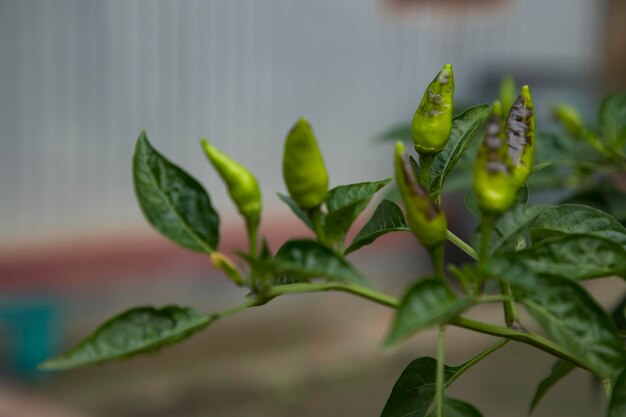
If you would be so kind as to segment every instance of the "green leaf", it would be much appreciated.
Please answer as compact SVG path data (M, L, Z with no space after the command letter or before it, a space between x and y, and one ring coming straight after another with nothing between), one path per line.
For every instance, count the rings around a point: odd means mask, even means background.
M626 248L620 245L601 238L584 235L569 235L562 238L555 238L544 240L527 249L512 253L501 253L490 260L492 271L505 274L507 270L513 264L523 265L526 270L535 273L563 277L573 280L578 280L610 276L615 275L626 276Z
M135 192L139 203L144 214L149 223L164 235L174 242L184 247L197 251L210 253L217 248L219 237L219 216L212 206L209 196L201 184L184 171L166 159L151 146L144 131L142 131L137 141L133 162L133 175Z
M549 206L536 206L523 204L516 206L504 214L496 223L489 245L489 254L505 251L514 251L516 245L519 239L523 238L540 214L549 208Z
M304 224L308 226L311 230L315 230L313 224L309 216L306 211L302 210L294 200L290 197L281 193L277 193L278 197L291 209L296 216L302 220Z
M598 116L600 125L604 135L610 144L619 146L623 146L626 141L626 91L621 91L610 95L604 99L600 107Z
M407 225L401 208L390 200L383 200L379 205L371 218L354 239L346 251L347 254L357 250L364 246L372 243L379 237L387 233L403 231L402 232L411 231Z
M326 200L326 205L328 212L325 217L324 228L326 236L333 241L343 241L352 224L356 218L365 208L375 193L391 182L391 178L379 181L359 183L339 186L332 189L328 192L328 196Z
M382 412L381 417L424 417L434 400L436 387L436 367L437 363L436 359L429 357L421 357L411 362L405 369L395 384L387 401ZM445 365L444 370L444 376L447 384L451 381L463 366L454 367Z
M431 176L433 179L430 185L430 191L433 199L438 199L443 189L446 178L459 161L476 135L477 132L489 116L491 112L491 105L479 105L468 109L453 118L451 134L448 142L442 151L436 155L431 168Z
M350 284L369 285L364 277L359 273L347 262L329 248L315 241L309 240L293 240L285 243L278 251L274 259L269 263L269 267L286 283L301 282L314 278L322 277L332 281L336 281Z
M464 200L466 206L470 212L476 219L480 220L482 216L481 217L481 213L476 195L473 189L469 189L465 195Z
M167 306L160 309L156 309L152 307L140 307L131 309L116 316L106 322L73 348L66 352L41 364L40 368L44 370L64 370L83 366L96 364L110 360L125 358L139 354L153 352L164 346L176 343L207 326L212 320L211 316L203 315L190 308L174 306Z
M626 194L609 178L605 178L603 181L594 185L593 189L581 192L568 197L563 203L572 203L588 205L602 210L614 217L623 224L626 224Z
M553 366L548 376L540 382L539 386L538 386L530 406L530 414L535 409L538 404L544 397L551 388L575 369L577 369L575 365L569 362L562 360L558 360Z
M621 372L621 374L617 379L613 388L610 401L608 410L607 417L622 417L626 416L626 369Z
M381 417L423 417L435 399L436 381L436 372L437 360L429 357L421 357L411 362L405 369L395 384L383 410ZM446 387L450 386L455 380L472 367L507 344L508 340L503 340L484 350L461 365L455 366L444 365L444 378Z
M507 270L493 274L489 260L486 267L489 272L512 285L516 299L523 303L531 314L548 334L567 352L577 358L591 370L601 377L612 377L624 366L626 358L623 345L614 323L601 306L576 282L556 276L540 276L525 268L522 264L511 262Z
M428 326L445 323L458 315L472 304L472 299L459 299L440 279L428 278L414 284L403 297L395 316L391 330L385 342L385 346L389 347L405 339Z
M443 408L443 415L446 417L483 417L481 413L472 405L466 402L448 397L444 397ZM428 415L428 417L436 417L436 413L434 409Z
M623 332L626 331L626 294L624 294L621 299L619 303L611 310L611 316L617 327L619 331Z
M616 220L605 212L588 206L573 204L566 204L546 209L537 219L531 230L531 236L535 242L540 240L557 236L562 236L575 234L591 236L605 239L612 242L626 247L626 229Z

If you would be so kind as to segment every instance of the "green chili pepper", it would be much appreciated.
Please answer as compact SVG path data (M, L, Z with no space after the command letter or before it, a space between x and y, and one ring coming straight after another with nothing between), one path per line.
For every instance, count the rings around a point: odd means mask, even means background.
M508 113L511 108L516 97L517 88L515 80L512 75L507 75L502 78L500 83L499 98L503 110L503 114Z
M440 152L444 147L448 141L452 126L453 101L454 89L454 76L451 64L446 64L431 83L429 85L425 92L418 108L414 115L411 129L413 141L417 152L421 154L435 154Z
M553 114L556 119L561 122L566 131L575 137L581 137L585 130L583 118L577 110L571 106L564 104L560 104L555 106L553 110Z
M223 271L228 278L236 284L240 286L244 285L245 282L238 269L229 258L225 255L216 251L211 254L211 261L214 267Z
M554 107L553 112L554 117L559 120L567 132L571 134L575 138L579 138L585 141L600 153L612 159L622 159L620 155L602 143L602 142L596 133L586 128L582 117L575 108L565 104L560 104Z
M424 188L417 182L410 162L404 150L404 146L401 142L397 142L395 152L395 174L397 185L404 202L406 210L407 222L413 233L422 244L429 249L437 246L447 239L447 223L446 218L442 210L437 206L433 202Z
M512 165L508 151L508 147L502 136L502 107L499 101L493 103L493 109L486 125L484 138L478 152L474 167L474 183L473 188L482 211L490 213L502 213L512 206L515 201L518 187L513 176Z
M231 198L246 221L249 233L254 233L259 225L262 205L260 188L254 176L244 167L229 157L206 140L202 138L202 144L205 152L210 162L217 171L226 185Z
M509 154L513 168L513 176L519 188L524 185L532 169L534 157L535 127L535 118L533 105L529 87L526 85L522 87L520 94L512 106L509 112L506 123L506 134L509 150Z
M295 124L287 136L284 147L283 164L283 177L290 195L300 208L307 210L317 208L325 201L328 191L328 177L321 153L311 127L306 119L300 118Z

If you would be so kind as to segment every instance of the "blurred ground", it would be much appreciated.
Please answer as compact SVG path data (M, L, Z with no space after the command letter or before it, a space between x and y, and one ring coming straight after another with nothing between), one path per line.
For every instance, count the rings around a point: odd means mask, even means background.
M436 342L432 332L423 333L392 354L381 351L381 342L391 319L390 310L346 294L327 293L289 296L216 323L205 331L180 344L155 355L86 369L48 375L19 383L14 380L0 387L0 416L39 417L33 408L37 403L44 412L41 416L85 417L264 416L378 416L396 379L411 360L423 355L433 355ZM166 268L159 273L151 271L149 277L132 281L119 277L102 288L86 287L66 304L67 333L64 342L74 342L115 312L136 304L163 304L173 302L193 306L205 312L215 311L237 304L244 294L206 268ZM522 345L511 343L462 377L449 390L450 395L469 400L480 408L486 417L500 416L525 417L535 385L549 372L554 358ZM410 236L401 234L385 238L353 257L354 262L386 292L399 295L413 275L420 275L428 266L426 259L414 256L417 247ZM579 372L570 376L552 391L533 415L537 417L587 417L601 415L604 406L601 392L587 373ZM496 339L451 328L448 346L448 363L459 363L493 343ZM592 291L602 300L611 304L617 296L612 280L593 282ZM488 305L471 313L480 318L500 317L499 305ZM19 410L25 404L31 408Z

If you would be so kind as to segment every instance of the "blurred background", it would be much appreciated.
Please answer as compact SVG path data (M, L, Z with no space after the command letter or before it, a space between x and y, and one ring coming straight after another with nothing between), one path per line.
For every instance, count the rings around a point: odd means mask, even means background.
M145 128L154 146L205 184L222 216L221 236L226 253L245 244L243 228L219 180L202 155L198 140L204 136L251 169L260 180L266 206L262 231L274 249L288 238L309 233L274 195L284 191L281 174L282 144L286 133L298 116L306 116L315 128L333 185L391 177L391 146L376 139L379 132L410 120L427 84L446 62L455 65L457 107L494 100L503 73L532 86L541 129L550 129L549 108L557 102L570 102L592 121L599 101L607 92L626 87L626 2L619 0L184 0L0 0L0 416L288 416L378 416L395 380L409 360L433 352L434 340L429 333L392 354L383 353L380 345L391 315L383 309L341 294L289 297L224 321L161 355L60 374L45 375L36 370L37 362L70 346L111 315L132 305L178 303L209 313L235 304L244 295L213 269L206 257L181 250L149 229L134 199L131 177L131 159L136 136ZM537 382L548 372L552 359L523 346L510 345L454 385L454 394L477 404L487 416L523 416L534 386L519 381ZM351 258L383 290L399 295L410 280L430 266L412 237L392 234ZM603 400L586 374L574 374L554 390L535 416L598 416ZM455 330L448 348L453 362L460 362L493 341ZM460 204L448 214L461 231L471 232L473 224ZM602 301L616 300L610 279L590 288ZM505 383L509 374L516 375L515 388ZM489 318L490 308L475 313Z

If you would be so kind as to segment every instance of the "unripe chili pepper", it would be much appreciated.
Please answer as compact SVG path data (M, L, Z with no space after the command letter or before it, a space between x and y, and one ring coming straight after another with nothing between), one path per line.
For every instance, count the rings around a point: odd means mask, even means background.
M451 64L446 64L431 83L429 85L425 92L418 108L413 117L411 132L415 148L419 154L435 154L440 152L444 147L448 141L452 126L453 101L454 89L454 76Z
M529 87L526 85L522 87L520 94L512 106L509 112L506 123L506 134L509 150L509 155L512 163L514 179L519 187L524 185L532 169L534 157L535 127L535 122L534 109L530 92Z
M596 133L586 128L582 117L575 108L565 104L561 104L554 107L553 112L554 117L561 122L566 131L574 137L583 139L597 151L602 154L610 158L614 158L616 155L611 149L604 145ZM619 155L617 155L619 160Z
M212 253L210 258L212 263L214 267L223 271L228 278L236 284L240 286L244 285L245 282L238 269L229 258L225 255L216 251Z
M507 75L502 78L500 83L499 98L500 102L502 106L503 114L508 113L511 108L513 103L516 98L517 89L515 80L512 75Z
M321 153L311 127L306 119L302 118L297 121L288 134L284 145L283 166L283 177L290 195L301 209L313 209L318 207L325 201L328 191L328 177Z
M209 160L220 176L226 185L231 198L244 218L248 227L249 231L255 231L260 221L261 210L262 206L260 189L256 179L247 169L235 161L211 144L206 139L202 139L202 145Z
M404 147L401 142L397 142L395 152L395 175L398 188L405 204L407 221L412 232L425 247L430 249L440 244L447 239L447 223L446 218L442 210L436 206L426 191L417 181L409 159L404 151Z
M578 111L571 106L564 104L560 104L555 106L553 110L553 114L556 119L561 122L566 131L575 137L581 137L585 129L584 124L582 117Z
M508 147L502 136L502 107L499 101L493 103L493 109L486 125L484 138L478 152L474 167L474 181L473 188L482 211L489 213L502 213L512 206L515 201L518 188L512 173L512 166L508 151Z

